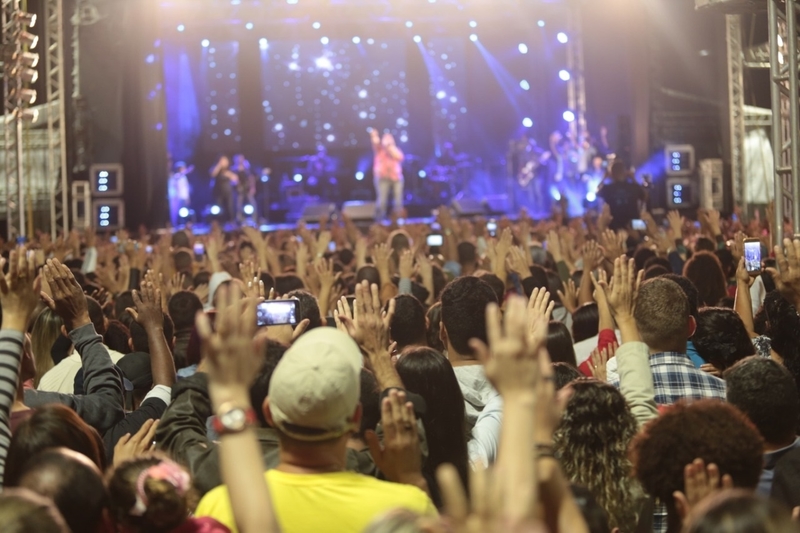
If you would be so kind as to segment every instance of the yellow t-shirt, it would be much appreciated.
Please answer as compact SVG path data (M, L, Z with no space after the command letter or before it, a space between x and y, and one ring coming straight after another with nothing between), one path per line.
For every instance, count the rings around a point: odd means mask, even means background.
M319 474L293 474L272 470L265 472L273 508L283 533L361 533L370 522L380 515L392 509L403 508L428 516L437 516L437 511L426 493L416 487L383 481L352 472L342 472ZM238 533L230 504L227 487L223 485L208 492L199 503L194 515L212 517L228 527L232 533Z

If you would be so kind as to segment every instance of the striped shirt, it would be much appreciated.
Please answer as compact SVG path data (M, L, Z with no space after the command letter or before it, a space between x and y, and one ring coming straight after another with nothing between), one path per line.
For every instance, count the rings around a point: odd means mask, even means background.
M0 331L0 484L2 480L11 439L10 422L10 411L16 396L17 384L20 360L23 349L23 343L24 333L17 331L5 329Z

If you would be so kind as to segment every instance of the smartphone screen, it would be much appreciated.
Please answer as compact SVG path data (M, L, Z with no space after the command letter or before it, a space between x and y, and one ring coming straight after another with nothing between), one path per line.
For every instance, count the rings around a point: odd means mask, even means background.
M496 222L488 222L486 226L488 232L489 232L490 236L496 236L497 226Z
M201 261L205 253L204 245L201 243L195 243L193 249L194 249L195 259L197 261Z
M760 272L762 267L761 246L761 242L757 239L750 240L749 239L744 241L744 253L746 270L750 273L756 273Z
M633 219L632 222L632 229L635 230L639 231L646 230L646 226L645 222L641 219Z
M432 234L427 236L427 245L430 247L438 247L443 245L443 236L440 234Z
M328 246L328 251L332 253L336 251L336 242L332 241L331 241Z
M110 237L110 242L114 244L118 243L118 237L115 235L114 235Z
M153 250L153 247L151 245L147 245L145 249L147 254L152 254Z
M257 306L257 325L260 327L264 326L285 325L295 325L297 322L297 300L269 300L261 303Z

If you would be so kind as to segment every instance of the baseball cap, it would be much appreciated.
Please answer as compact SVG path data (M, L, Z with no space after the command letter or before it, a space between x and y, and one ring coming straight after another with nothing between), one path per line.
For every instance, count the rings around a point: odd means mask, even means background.
M288 349L277 366L271 379L268 397L273 422L281 432L297 440L310 441L320 441L338 437L357 428L351 419L360 399L360 373L363 363L362 355L356 343L346 334L334 328L320 327L304 334Z

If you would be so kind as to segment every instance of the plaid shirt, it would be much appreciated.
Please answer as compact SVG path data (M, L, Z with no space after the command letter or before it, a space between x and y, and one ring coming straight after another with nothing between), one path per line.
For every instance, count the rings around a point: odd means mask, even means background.
M726 401L725 381L697 369L686 354L675 352L661 352L650 355L649 362L655 390L655 401L657 405L671 405L682 399L701 399L708 398ZM663 504L657 503L653 519L653 533L663 533L667 531L667 515L666 508ZM610 379L612 385L619 388L619 377Z
M686 354L674 352L651 353L649 360L655 391L655 402L659 405L671 405L682 399L701 399L706 398L726 400L726 390L724 381L696 368ZM610 380L614 386L619 387L619 378Z

